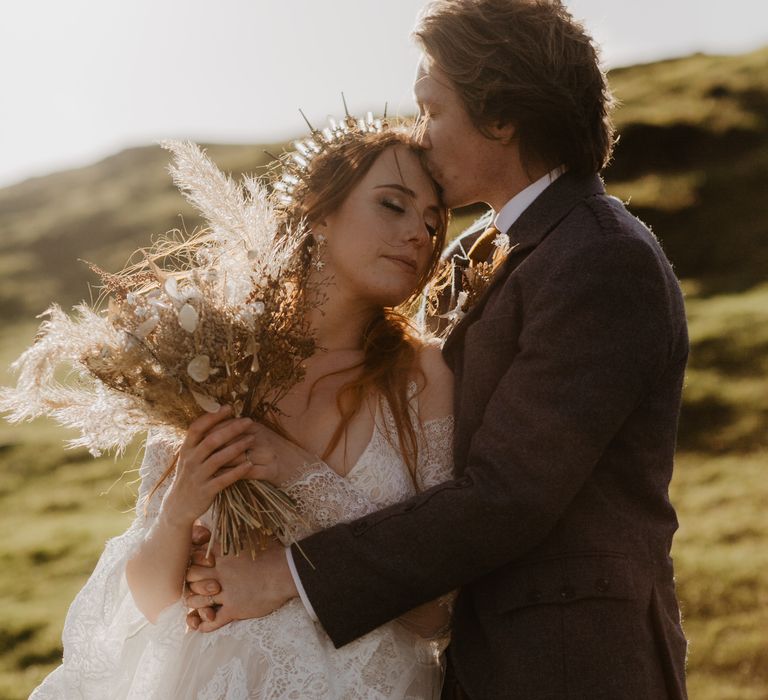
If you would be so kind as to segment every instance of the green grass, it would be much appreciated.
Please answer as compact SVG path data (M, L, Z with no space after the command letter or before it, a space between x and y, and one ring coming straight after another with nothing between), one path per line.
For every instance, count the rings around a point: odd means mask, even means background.
M767 533L765 508L768 504L768 481L765 477L768 455L767 451L735 456L713 457L707 454L687 453L679 455L671 495L679 515L681 526L675 540L673 555L675 559L678 592L682 605L685 631L690 641L688 672L690 698L698 700L739 700L768 698L768 549L765 545Z
M122 532L130 522L137 489L138 449L135 445L119 459L107 456L95 460L85 449L63 450L63 441L75 435L47 420L13 425L0 421L0 563L0 700L26 699L32 689L61 659L61 631L67 608L93 568L106 540ZM0 342L0 384L9 384L13 377L4 369L32 339L37 324L27 322L4 330Z
M92 569L107 539L123 531L131 520L130 509L135 499L135 488L128 483L135 479L133 457L127 456L116 462L110 458L93 459L85 450L62 452L61 443L64 432L40 422L13 428L12 437L6 429L0 439L2 470L0 474L0 532L4 533L0 553L0 608L3 612L0 622L0 698L26 698L31 690L61 659L60 635L66 609Z
M751 130L764 127L766 116L755 110L755 104L764 104L765 96L764 92L768 87L768 47L747 54L736 56L714 56L698 54L692 56L613 70L610 74L610 81L620 105L616 120L619 127L637 124L661 127L684 124L715 133L724 133L734 130Z
M690 697L699 700L768 698L768 560L766 508L768 504L768 365L768 284L739 295L698 296L694 282L687 285L692 347L681 433L687 448L679 454L671 494L682 523L674 545L678 586L690 648L689 669ZM0 698L22 698L59 661L61 650L59 638L66 608L92 568L107 538L126 528L135 491L136 448L116 463L110 458L92 459L84 450L61 451L66 432L44 421L16 426L0 423L0 532L9 533L0 543L0 606ZM29 341L34 328L28 324L16 333L0 336L0 362L4 363Z
M746 453L768 449L768 285L762 285L744 293L706 297L691 295L687 298L691 351L684 395L685 408L680 427L680 442L682 447L716 453Z

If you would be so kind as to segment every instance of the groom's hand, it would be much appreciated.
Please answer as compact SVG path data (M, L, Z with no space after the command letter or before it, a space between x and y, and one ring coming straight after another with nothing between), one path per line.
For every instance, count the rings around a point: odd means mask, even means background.
M186 598L187 607L201 610L197 616L192 612L188 618L189 627L205 632L213 631L234 620L264 617L298 595L285 556L284 547L275 541L264 550L258 552L255 561L246 551L237 556L222 556L216 551L212 567L206 563L193 563L187 573L188 594ZM209 593L211 582L217 583L220 587L219 593ZM207 619L212 611L214 619ZM211 603L215 604L215 609L210 607Z

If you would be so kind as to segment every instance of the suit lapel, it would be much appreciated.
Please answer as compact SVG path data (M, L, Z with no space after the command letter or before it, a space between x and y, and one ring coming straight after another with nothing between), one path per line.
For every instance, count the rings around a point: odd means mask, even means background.
M511 228L506 232L513 248L483 294L459 322L446 339L443 350L444 354L449 355L463 338L467 329L481 314L493 290L505 281L515 269L541 242L581 201L590 196L604 193L604 187L600 176L578 177L566 172L547 188L521 215Z

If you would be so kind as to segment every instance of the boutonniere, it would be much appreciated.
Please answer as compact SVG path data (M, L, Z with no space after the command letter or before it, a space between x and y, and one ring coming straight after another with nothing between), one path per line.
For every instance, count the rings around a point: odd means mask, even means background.
M469 257L455 256L451 263L451 299L448 311L438 317L444 319L449 323L448 330L452 329L480 299L490 285L497 271L513 247L507 234L498 233L493 241L493 250L490 260L475 261L471 250Z

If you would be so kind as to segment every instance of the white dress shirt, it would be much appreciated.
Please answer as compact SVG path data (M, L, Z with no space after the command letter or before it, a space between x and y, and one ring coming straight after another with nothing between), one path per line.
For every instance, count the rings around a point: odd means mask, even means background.
M494 225L501 233L506 233L520 216L547 187L563 174L564 168L558 167L541 177L511 198L494 217ZM285 552L290 571L300 598L310 618L315 622L319 621L311 603L308 598L297 571L290 546L286 547Z
M494 226L502 233L506 233L523 213L544 190L566 171L562 167L557 167L528 186L510 199L494 217Z

